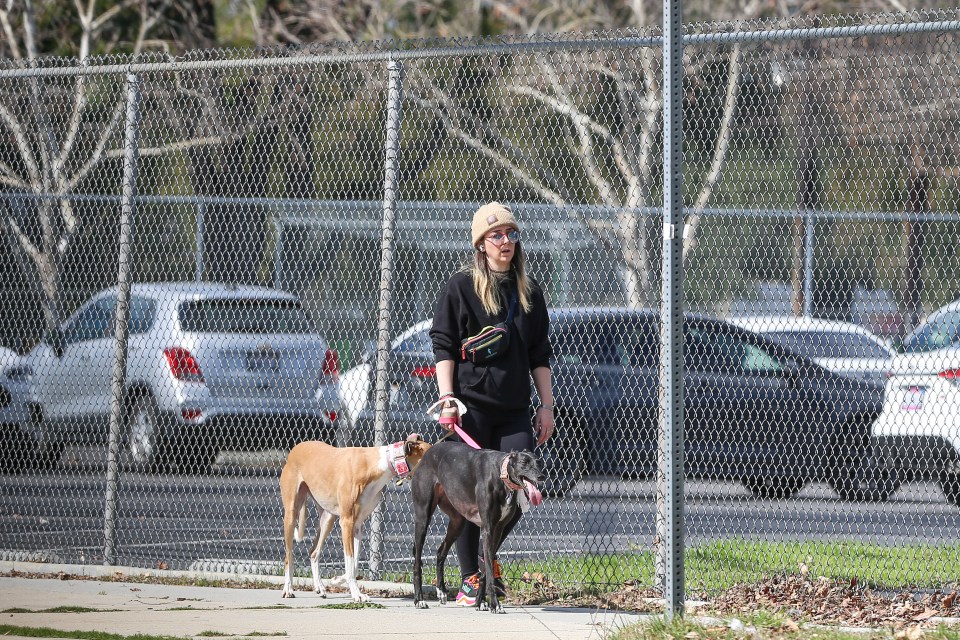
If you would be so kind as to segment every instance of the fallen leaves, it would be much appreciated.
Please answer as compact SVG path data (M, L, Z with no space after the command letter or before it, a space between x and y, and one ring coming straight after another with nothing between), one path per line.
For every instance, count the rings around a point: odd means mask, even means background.
M857 579L835 580L822 576L813 579L802 575L775 576L759 583L738 585L710 600L716 613L732 614L750 610L763 609L786 612L818 624L839 624L861 627L892 627L898 629L914 628L936 617L960 617L956 589L946 596L941 592L914 594L904 592L890 595L876 592L861 585ZM903 640L914 640L905 636Z

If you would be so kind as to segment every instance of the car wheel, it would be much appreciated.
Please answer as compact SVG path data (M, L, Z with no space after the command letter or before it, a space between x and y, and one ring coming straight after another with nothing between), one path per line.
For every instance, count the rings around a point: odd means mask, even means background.
M562 419L558 419L557 432L546 442L537 446L535 452L539 457L544 477L543 484L540 488L542 495L549 497L561 497L568 493L582 478L586 470L587 450L584 437L581 431L575 427L569 429L566 433L562 433Z
M901 482L895 467L880 446L874 443L866 446L857 446L846 447L843 453L837 457L836 467L828 479L828 483L841 499L848 501L884 502L901 487Z
M46 471L57 467L60 463L65 446L64 442L58 440L53 437L48 426L44 421L42 413L39 407L31 411L32 432L40 435L38 440L32 443L33 449L20 464L33 470Z
M940 478L940 484L947 501L956 506L960 507L960 473L953 473L947 472Z
M162 470L165 466L165 456L162 450L158 408L153 398L148 395L139 395L130 401L126 416L123 445L120 454L121 467L125 469L146 471L155 469Z
M762 499L787 499L793 497L807 482L801 478L777 476L752 476L744 479L742 484L756 497Z

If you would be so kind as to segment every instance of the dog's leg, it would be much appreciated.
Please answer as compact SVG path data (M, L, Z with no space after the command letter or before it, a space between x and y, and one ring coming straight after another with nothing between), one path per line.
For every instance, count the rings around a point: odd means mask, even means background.
M293 570L293 547L298 525L297 518L303 519L306 506L307 493L306 486L285 466L280 479L282 501L284 506L283 528L285 549L284 572L284 583L281 594L282 598L295 598L292 580Z
M328 511L321 510L319 526L317 532L310 554L311 571L314 585L314 591L322 597L326 597L325 589L321 581L319 573L319 562L320 552L324 543L330 534L336 521L336 516Z
M493 527L488 526L484 519L482 530L484 557L484 564L477 606L478 610L484 610L486 602L484 595L489 599L489 610L493 613L506 613L497 596L493 578L494 572L494 562L496 558L496 552L499 547L503 528L499 523Z
M414 606L419 609L427 609L428 605L423 597L422 588L422 553L428 527L436 506L432 493L432 483L418 482L422 478L415 476L411 486L415 526L414 535L413 560L413 574Z
M357 568L357 560L354 545L354 539L358 533L356 508L352 507L348 509L344 509L341 515L341 528L344 553L344 561L346 581L352 597L355 602L366 602L370 599L366 594L362 593L356 580Z
M467 520L457 512L451 509L450 512L455 515L449 515L449 521L447 530L443 540L438 549L436 561L436 567L437 577L436 581L438 598L441 604L445 604L447 599L447 589L445 579L445 561L448 555L450 549L463 531Z
M362 531L363 523L358 521L355 527L356 531L353 538L354 542L354 552L355 566L354 577L355 577L361 549L360 542L362 538ZM348 568L345 565L345 570L343 574L331 580L331 584L334 584L338 586L345 586L349 584L350 576Z
M293 512L288 504L285 509L283 526L284 532L285 555L284 566L284 583L281 594L281 598L294 598L295 596L292 582L293 564L293 555L294 533L295 525Z

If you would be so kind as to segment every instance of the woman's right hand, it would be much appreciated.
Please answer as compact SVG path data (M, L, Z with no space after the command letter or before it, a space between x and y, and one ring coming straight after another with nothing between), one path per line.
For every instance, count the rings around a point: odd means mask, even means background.
M440 414L441 418L459 418L459 409L456 403L452 401L449 401L444 404ZM454 430L455 422L441 421L440 423L442 427L448 431Z

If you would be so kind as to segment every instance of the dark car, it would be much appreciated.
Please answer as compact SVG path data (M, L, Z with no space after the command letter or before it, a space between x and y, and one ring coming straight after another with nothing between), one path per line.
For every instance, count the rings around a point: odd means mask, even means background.
M878 461L870 444L870 427L883 405L881 388L836 374L754 333L713 318L691 315L685 318L684 429L686 472L688 476L736 479L760 497L788 497L810 480L825 480L845 499L883 500L897 487L885 461ZM618 308L562 308L550 310L554 352L553 369L557 435L538 449L548 477L548 492L557 495L568 491L586 473L642 477L653 474L658 458L659 362L659 312ZM423 411L436 398L432 353L393 353L390 360L390 402L383 442L398 440L413 430L435 438L440 429ZM356 422L357 438L372 443L374 424L373 402L369 401Z

